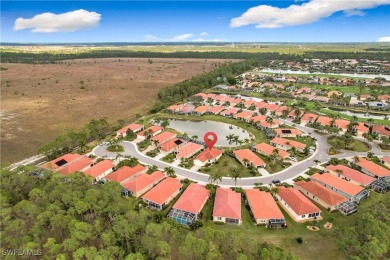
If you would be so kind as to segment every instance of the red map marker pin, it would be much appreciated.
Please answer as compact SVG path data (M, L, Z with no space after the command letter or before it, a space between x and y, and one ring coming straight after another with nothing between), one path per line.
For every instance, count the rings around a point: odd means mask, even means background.
M217 135L213 132L207 132L204 136L204 141L209 149L211 150L217 141ZM209 136L213 138L210 140Z

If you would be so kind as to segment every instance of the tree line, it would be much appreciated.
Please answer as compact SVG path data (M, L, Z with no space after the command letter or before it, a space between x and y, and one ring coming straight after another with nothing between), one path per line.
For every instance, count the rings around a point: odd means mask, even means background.
M47 172L39 177L32 176L30 171L25 168L14 171L2 169L0 173L0 187L2 203L1 223L2 237L0 244L1 249L21 248L25 250L39 250L45 259L184 259L297 259L293 254L273 245L261 242L254 238L245 236L241 231L223 231L208 227L201 227L194 232L184 228L170 219L161 219L158 212L137 207L140 201L120 196L121 186L115 182L108 182L104 184L92 185L92 180L81 173L64 176Z

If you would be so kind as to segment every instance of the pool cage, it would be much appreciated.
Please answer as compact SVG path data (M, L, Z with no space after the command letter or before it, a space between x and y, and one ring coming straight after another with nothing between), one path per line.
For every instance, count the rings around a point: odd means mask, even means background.
M390 188L390 184L387 183L381 180L377 180L375 181L370 185L372 189L374 189L376 192L383 193L387 192Z
M356 203L360 203L360 201L369 197L370 191L368 190L364 190L360 192L355 196L354 200Z
M168 216L177 222L184 225L191 225L197 220L197 216L196 214L173 208L168 214Z
M286 219L270 219L268 225L269 228L285 228L287 226L285 220Z
M348 201L346 202L341 203L335 207L341 212L341 213L345 215L349 215L357 211L357 204L353 202Z

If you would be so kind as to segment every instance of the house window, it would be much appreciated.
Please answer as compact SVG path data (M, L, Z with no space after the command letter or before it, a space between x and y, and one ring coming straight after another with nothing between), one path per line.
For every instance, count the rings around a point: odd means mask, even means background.
M217 217L217 220L222 220L222 218L221 217Z
M302 218L305 218L305 215L302 215Z

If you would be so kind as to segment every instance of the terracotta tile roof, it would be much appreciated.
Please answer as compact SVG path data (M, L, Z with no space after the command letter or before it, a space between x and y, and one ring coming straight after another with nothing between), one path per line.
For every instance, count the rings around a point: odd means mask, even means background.
M213 106L215 107L212 107L207 111L214 114L217 114L224 110L224 107L220 106Z
M182 185L178 179L168 177L162 181L144 195L141 197L145 200L151 201L157 204L161 205L165 202L175 193L182 187Z
M296 135L301 135L302 133L303 132L298 129L292 128L277 128L279 129L275 129L275 130L278 136L279 135L289 134Z
M246 119L252 117L252 115L255 113L251 111L243 111L243 112L236 114L235 117L238 118Z
M382 177L390 176L390 170L387 169L373 162L366 159L360 157L358 162L357 163L359 166L375 175L375 176Z
M274 199L271 193L265 192L255 189L250 189L245 191L248 202L255 219L285 219L282 213Z
M382 157L382 161L384 161L386 163L390 164L390 156L384 156L386 157Z
M244 104L245 107L250 107L252 105L256 105L257 101L250 99L249 99L245 101Z
M153 137L152 136L152 141L156 141L160 144L161 144L172 139L176 137L176 134L168 131L165 131L161 133Z
M311 121L314 122L318 117L318 115L313 113L305 113L301 118L301 122L304 121L302 122L307 122Z
M190 104L186 104L184 107L179 110L180 112L187 113L192 112L195 107L194 105Z
M301 215L320 212L322 211L316 206L306 197L300 192L296 189L292 188L288 188L281 186L279 188L278 186L278 191L277 195L281 197L297 215Z
M110 160L104 160L87 169L83 172L87 175L89 175L95 178L98 177L105 172L111 169L115 166L113 162Z
M176 105L172 105L167 108L167 110L176 111L182 109L184 106L184 104L180 104Z
M223 152L224 151L214 148L211 149L207 148L199 154L195 159L196 160L201 160L199 161L204 162L208 160L212 160L220 156Z
M286 158L284 157L289 157L290 155L289 153L283 150L279 149L275 148L275 147L265 143L261 143L254 146L252 147L255 149L268 156L272 155L274 150L277 149L279 157Z
M226 99L227 96L225 95L218 95L213 99L216 101L221 101L225 99Z
M173 208L192 213L197 214L201 211L203 206L209 197L210 193L209 189L208 191L204 186L198 184L192 183L191 183L183 193L174 205Z
M241 197L240 193L238 193L229 189L221 188L217 188L214 204L213 211L213 216L219 217L223 217L235 219L241 219Z
M138 164L134 167L124 166L122 167L110 174L105 177L107 180L119 182L120 183L146 170L146 167L143 166Z
M237 108L229 108L225 110L220 114L223 115L228 115L235 114L237 113L239 109Z
M259 116L255 116L248 119L250 121L254 122L254 123L266 121L267 117L266 115L257 115Z
M118 130L117 133L124 134L126 133L128 129L133 130L131 131L136 132L138 130L143 128L143 125L133 123L133 124L128 125Z
M266 102L258 102L257 101L256 106L257 109L266 108L268 107L268 103Z
M85 157L78 160L76 160L68 164L64 167L59 170L58 172L64 175L70 174L75 172L80 171L87 167L93 163L93 160L87 157Z
M178 157L185 158L189 157L195 153L201 150L203 147L202 145L195 143L189 142L187 143L176 150L177 154Z
M162 127L153 125L154 126L151 126L142 131L137 134L139 136L144 136L144 133L147 133L150 129L151 131L152 135L159 131L162 131L163 129Z
M312 174L311 179L315 181L319 181L339 190L349 195L354 196L356 195L363 190L365 189L340 178L334 176L328 173L325 173L321 174L317 173L313 175Z
M374 181L375 181L375 178L372 177L362 173L356 170L350 168L344 165L329 165L325 168L328 170L337 173L336 170L340 170L343 172L339 173L343 176L347 177L347 178L359 183L364 186L368 185Z
M138 176L123 184L122 185L124 188L130 191L134 192L138 192L144 189L144 188L165 178L165 174L161 171L157 171L153 173L149 175L149 174L144 173Z
M266 165L265 162L250 150L248 149L244 149L242 150L235 150L233 151L237 158L238 157L242 162L244 159L248 159L248 161L252 164L257 167Z
M329 205L332 206L336 206L341 203L347 201L348 199L325 187L320 184L313 181L309 181L307 182L303 181L299 181L294 184L294 187L299 187L304 190L312 194Z
M275 128L279 126L280 125L280 121L276 119L274 119L272 125L270 122L264 121L258 123L258 125L266 128Z
M322 125L323 126L330 126L331 124L331 122L333 119L329 117L325 116L320 116L318 117L316 122Z
M211 106L205 105L201 106L199 106L193 110L193 112L202 113L203 113L207 112L210 107Z
M54 170L58 168L62 167L67 164L73 161L78 160L84 157L83 155L75 154L66 154L53 160L44 164L39 166L41 168L42 168L50 170Z
M178 138L174 138L160 145L159 146L162 151L168 152L180 145L187 142L187 141Z
M277 104L268 104L267 109L270 111L276 111L279 107L279 105Z
M276 113L281 115L281 113L282 115L284 110L290 111L291 109L287 106L280 106L276 111Z
M294 147L304 149L306 146L306 144L302 143L296 141L283 138L279 137L276 137L270 141L272 143L282 145Z
M374 125L372 129L372 132L377 133L381 135L387 136L390 137L390 128L386 127L382 125Z
M334 125L341 129L347 129L349 124L350 124L350 121L343 119L336 119L334 123Z
M294 117L294 119L297 115L296 116L296 111L295 110L291 110L288 114L287 116L290 117Z

